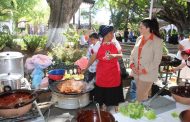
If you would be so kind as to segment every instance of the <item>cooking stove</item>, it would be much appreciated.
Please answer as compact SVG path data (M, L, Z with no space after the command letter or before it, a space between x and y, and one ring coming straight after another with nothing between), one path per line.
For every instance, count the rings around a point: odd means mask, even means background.
M22 116L16 117L6 118L0 117L0 122L2 121L3 122L45 122L44 116L43 115L39 107L38 106L36 101L34 101L32 106L31 110ZM25 78L24 77L21 81L21 87L22 85L21 89L27 89L31 90L30 84L29 83L27 79Z
M43 122L43 118L42 120L41 115L38 110L38 109L35 104L33 104L32 109L28 112L22 116L17 117L5 118L0 117L0 121L7 122L22 122L20 121L25 122Z

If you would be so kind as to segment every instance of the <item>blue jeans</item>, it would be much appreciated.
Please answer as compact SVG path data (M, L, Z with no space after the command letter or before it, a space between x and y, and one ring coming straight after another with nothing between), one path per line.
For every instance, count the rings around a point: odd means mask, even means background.
M130 96L131 101L135 101L136 99L136 81L134 80L132 80L130 86L131 84L130 89L130 94L129 92Z

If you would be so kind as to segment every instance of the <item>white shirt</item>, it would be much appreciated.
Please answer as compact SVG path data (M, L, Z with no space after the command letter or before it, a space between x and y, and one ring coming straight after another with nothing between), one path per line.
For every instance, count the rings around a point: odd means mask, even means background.
M189 49L190 49L190 41L187 37L186 39L184 39L178 43L181 44L184 48L184 50ZM181 53L181 51L178 51L177 54L176 58L182 60Z
M85 45L86 43L85 36L83 35L81 35L80 40L80 45Z
M186 61L188 62L186 64L185 60L182 60L182 64L184 64L190 66L190 61Z
M95 45L91 44L88 49L87 55L86 55L88 59L88 61L91 57L91 56L94 52L93 51L93 47L96 47L94 46L101 44L99 42L101 41L97 41ZM89 71L93 73L96 72L96 66L98 62L98 60L95 60L93 64L88 68Z
M119 52L121 49L121 47L119 43L116 39L114 39L109 43L114 43L116 47L118 50ZM94 53L96 53L96 55L101 45L101 42L97 43L99 44L96 44L93 48Z

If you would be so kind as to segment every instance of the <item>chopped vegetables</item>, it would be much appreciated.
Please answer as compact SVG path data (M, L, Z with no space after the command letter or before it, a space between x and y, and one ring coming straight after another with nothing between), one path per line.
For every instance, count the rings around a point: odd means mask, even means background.
M131 118L135 119L139 119L143 117L144 115L147 119L151 120L156 119L156 115L154 111L152 109L150 110L146 110L146 109L143 104L140 103L136 101L137 102L132 103L128 103L127 105L120 106L119 108L119 112L120 112L125 116L129 116Z
M156 115L154 111L152 110L148 110L150 111L145 112L145 114L144 114L146 118L150 119L148 120L152 120L156 119Z

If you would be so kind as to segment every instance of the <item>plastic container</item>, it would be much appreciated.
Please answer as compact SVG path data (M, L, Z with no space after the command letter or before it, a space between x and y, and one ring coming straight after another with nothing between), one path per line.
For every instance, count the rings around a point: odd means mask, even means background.
M65 70L63 69L53 69L55 70L50 70L48 73L48 78L52 80L61 80L63 77L65 73Z

